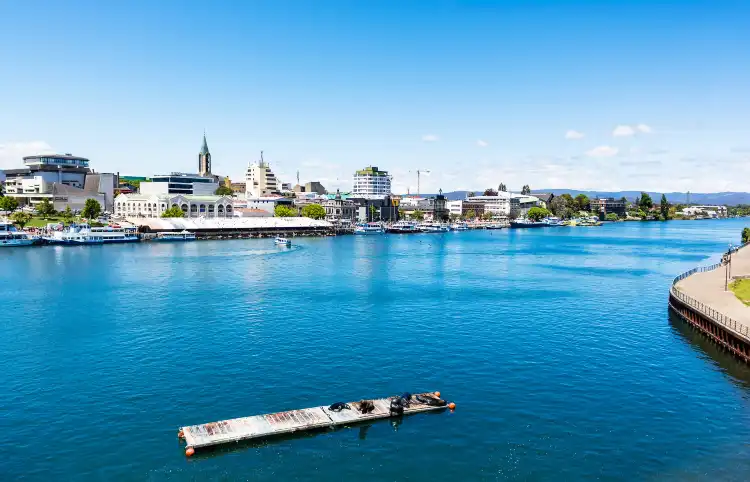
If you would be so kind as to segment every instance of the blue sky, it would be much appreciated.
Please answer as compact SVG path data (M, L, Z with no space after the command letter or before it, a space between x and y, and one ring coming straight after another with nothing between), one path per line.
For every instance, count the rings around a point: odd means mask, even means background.
M239 178L261 149L283 181L293 181L298 169L302 180L320 180L330 189L350 189L353 170L372 164L393 172L395 191L416 190L416 169L432 170L422 178L422 191L478 189L504 183L514 190L528 183L534 188L643 189L658 191L746 191L750 166L750 1L617 2L613 1L452 1L448 2L358 1L146 1L112 2L0 1L0 169L20 166L22 156L50 149L90 157L94 169L136 175L197 170L197 154L206 128L215 173Z

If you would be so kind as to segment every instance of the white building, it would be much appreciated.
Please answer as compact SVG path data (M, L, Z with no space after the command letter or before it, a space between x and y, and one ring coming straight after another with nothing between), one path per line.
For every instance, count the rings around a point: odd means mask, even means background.
M692 206L686 207L682 210L682 214L686 216L697 216L702 215L707 216L713 218L724 218L728 216L728 211L726 206L719 206L701 205L699 206Z
M195 217L218 218L232 217L234 209L231 198L226 196L206 195L184 195L180 194L174 195L167 194L157 195L131 194L121 194L115 198L114 207L114 215L122 218L133 217L159 218L165 210L175 206L181 209L186 217L191 218Z
M490 213L497 218L510 216L511 212L511 193L500 191L496 196L472 196L467 198L467 202L472 203L480 203L484 204L484 213Z
M261 151L261 157L260 161L250 164L247 169L246 174L246 198L261 198L279 194L279 184L275 175L271 170L268 164L264 162Z
M220 185L213 176L202 176L198 174L194 174L175 172L167 175L154 175L149 182L141 182L139 190L140 194L147 195L166 195L170 194L197 195L213 195Z
M68 206L74 210L83 209L86 199L96 199L104 210L112 210L114 191L119 182L118 177L111 173L95 173L89 169L89 159L67 154L43 154L23 158L25 168L6 170L5 191L7 196L16 198L21 205L35 205L43 199L48 199L56 210L63 210Z
M268 212L273 215L275 211L276 206L281 205L285 205L291 207L293 203L293 199L279 196L265 196L263 197L258 197L254 198L248 197L245 202L246 206L245 207L249 209L260 209Z
M391 177L387 171L381 171L375 166L369 166L364 169L356 171L353 178L353 188L351 194L351 198L378 199L383 199L391 194Z

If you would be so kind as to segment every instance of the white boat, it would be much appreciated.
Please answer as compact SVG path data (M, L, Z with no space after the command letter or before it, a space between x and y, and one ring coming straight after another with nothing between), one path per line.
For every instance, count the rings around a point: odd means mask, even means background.
M544 223L548 226L562 226L562 220L559 218L554 216L550 216L545 218L541 221Z
M366 235L383 234L385 231L381 224L377 223L360 223L355 226L354 230L354 234L362 235Z
M427 233L442 233L450 231L449 227L442 224L436 223L422 223L417 226L420 231Z
M390 233L399 234L405 234L416 233L420 232L416 224L410 222L404 221L399 221L390 225L386 228L386 232Z
M450 225L450 229L453 231L464 231L469 230L468 224L464 223L454 223Z
M91 227L87 224L72 225L66 229L52 232L52 235L44 238L49 244L71 244L73 245L135 242L139 241L135 228L122 228L118 226L96 227Z
M0 247L28 246L40 242L40 238L28 234L22 231L18 231L14 225L10 223L0 221Z
M163 232L157 233L157 235L154 239L154 241L168 242L177 241L192 241L196 240L196 235L186 230L179 232Z
M492 230L499 230L504 228L506 226L500 223L491 223L486 225L485 224L485 229Z
M291 246L291 240L287 238L279 236L278 235L275 239L275 245Z

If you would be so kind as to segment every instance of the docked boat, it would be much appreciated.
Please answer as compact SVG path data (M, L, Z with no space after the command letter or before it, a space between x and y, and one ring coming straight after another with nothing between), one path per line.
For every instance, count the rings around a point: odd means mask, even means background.
M192 241L196 240L196 234L191 232L184 230L180 232L163 232L157 233L157 235L154 239L155 241L166 242L171 242Z
M560 218L553 216L549 216L542 220L543 224L544 223L548 226L563 226L562 221Z
M440 233L449 232L450 230L448 226L438 223L423 223L416 226L420 231L426 233Z
M119 226L113 226L93 227L89 228L89 233L94 236L101 236L102 240L105 244L114 243L139 242L139 238L135 227L126 227L124 228Z
M0 222L0 247L4 247L27 246L37 244L41 241L41 238L29 234L22 231L18 231L13 224L5 222Z
M354 230L354 234L363 235L370 235L383 234L385 231L381 224L372 222L370 223L360 223L355 226Z
M400 234L406 234L417 233L421 232L415 223L404 221L398 221L385 228L387 233Z
M485 224L485 229L492 230L499 230L504 228L505 227L503 224L497 223L491 223L486 225Z
M290 245L291 247L291 240L288 238L277 236L274 241L276 245L285 246L289 247Z
M453 231L465 231L469 230L468 224L464 223L454 223L450 225L450 230Z
M544 227L548 225L545 222L541 221L535 221L525 218L520 218L510 222L510 228L531 228Z

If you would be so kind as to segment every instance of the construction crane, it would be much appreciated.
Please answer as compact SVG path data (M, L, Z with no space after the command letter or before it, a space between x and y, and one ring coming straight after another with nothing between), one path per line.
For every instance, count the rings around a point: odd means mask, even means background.
M420 194L420 178L421 174L425 174L429 175L431 172L430 170L422 169L421 170L411 171L409 172L416 172L417 176L417 196L421 195Z

